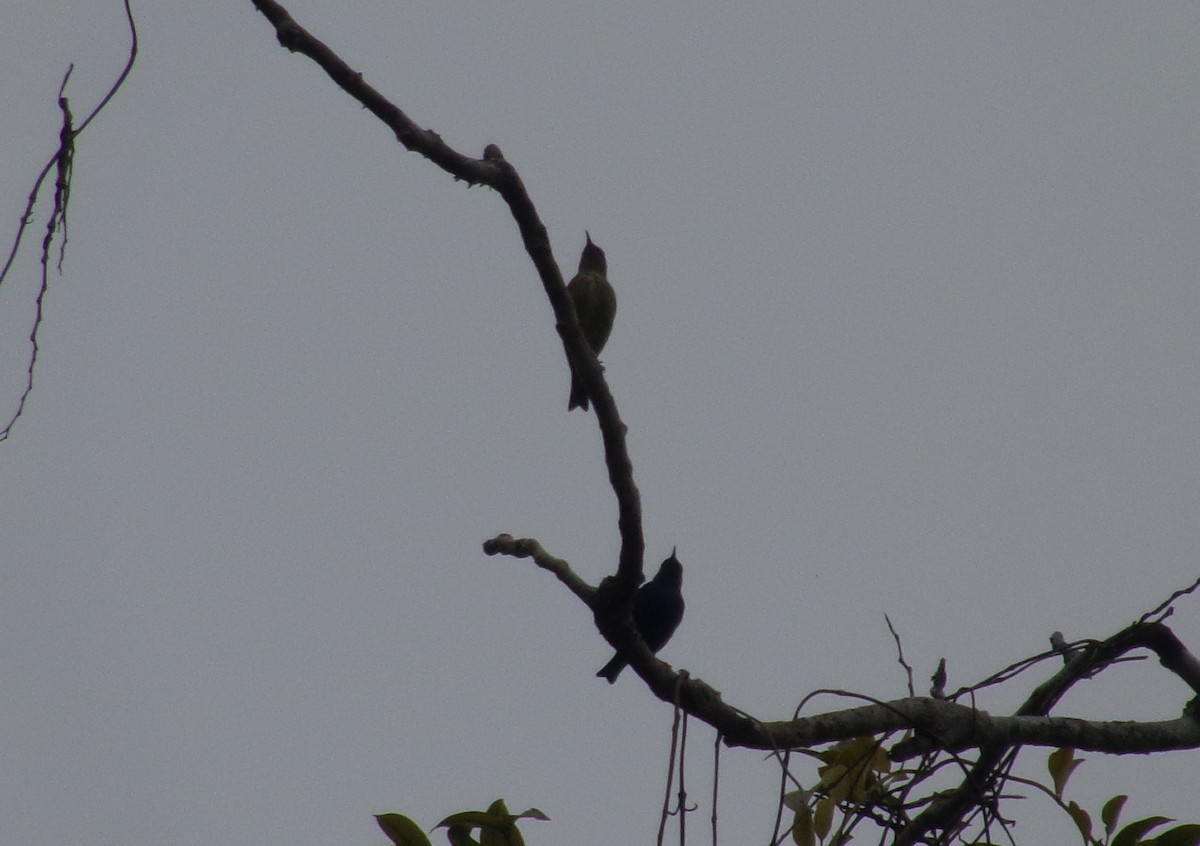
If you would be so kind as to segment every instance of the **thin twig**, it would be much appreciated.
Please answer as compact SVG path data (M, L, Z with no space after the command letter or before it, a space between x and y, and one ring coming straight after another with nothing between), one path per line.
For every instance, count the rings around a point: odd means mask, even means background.
M58 103L62 117L59 135L59 147L36 178L11 246L10 252L0 272L1 286L14 263L26 231L33 219L33 211L45 180L52 169L56 172L53 207L46 223L46 233L42 241L40 285L35 300L35 312L29 335L30 352L26 365L26 381L14 412L5 426L0 431L0 442L6 441L23 412L34 385L34 375L40 351L39 334L44 315L44 300L48 290L50 257L55 237L61 232L56 268L61 275L67 241L67 221L76 139L110 102L131 72L138 52L138 36L129 0L123 0L131 38L128 59L123 69L104 97L79 126L75 128L68 100L65 95L66 86L74 66L69 66L60 85Z
M913 679L913 669L905 659L902 643L900 637L892 623L889 616L885 614L885 621L895 643L897 650L897 658L898 662L906 672L907 684L907 689L910 696L915 696L915 689Z
M657 846L662 846L664 842L666 822L670 814L670 806L676 758L679 742L679 733L681 721L682 709L677 701L673 710L670 750L667 776L663 802L660 817L660 824L657 835Z
M717 732L715 736L714 745L713 784L711 803L712 807L710 815L712 836L712 846L718 846L718 797L720 756L722 741L721 733Z

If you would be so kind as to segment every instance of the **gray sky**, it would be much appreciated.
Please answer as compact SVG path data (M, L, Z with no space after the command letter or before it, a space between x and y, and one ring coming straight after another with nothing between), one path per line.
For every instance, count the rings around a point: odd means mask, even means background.
M650 567L679 545L688 615L664 654L761 718L782 718L814 687L900 697L905 685L882 615L894 620L922 688L942 655L958 687L1044 648L1056 628L1071 638L1108 636L1199 575L1200 243L1200 8L1185 4L1083 2L740 4L302 2L291 12L421 124L472 155L494 141L523 175L568 275L588 230L605 251L621 305L603 361L623 416L644 505ZM612 569L619 538L593 417L565 411L569 379L548 306L504 204L486 188L468 191L396 141L306 59L286 53L249 3L138 3L142 53L127 87L80 141L66 267L48 294L37 390L1 457L0 678L0 822L6 844L318 844L382 842L370 815L401 810L424 824L503 795L514 810L536 804L554 819L524 827L529 843L650 842L656 824L671 714L629 675L610 688L592 674L610 656L583 606L530 563L483 557L478 544L499 531L536 537L593 582ZM56 87L70 61L74 113L83 114L121 68L127 43L119 4L10 0L0 14L1 203L8 233L57 135ZM1195 752L1144 760L1087 758L1070 795L1094 811L1113 792L1133 793L1126 815L1196 818ZM1071 693L1058 713L1101 718L1171 719L1189 697L1184 685L1145 661ZM777 775L756 753L730 752L722 759L722 833L737 842L767 843ZM0 406L7 418L20 390L36 281L36 231L0 297ZM1072 838L1061 813L1035 797L1010 807L1024 841ZM693 730L688 787L701 803L710 789L711 732ZM1010 710L1045 673L982 697L981 708ZM1200 605L1188 600L1172 624L1200 649ZM810 713L850 704L827 696Z

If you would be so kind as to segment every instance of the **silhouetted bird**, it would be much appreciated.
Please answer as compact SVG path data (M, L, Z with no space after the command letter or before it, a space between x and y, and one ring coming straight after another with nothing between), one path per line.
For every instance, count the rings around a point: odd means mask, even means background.
M616 306L615 292L606 277L606 257L603 250L591 242L589 234L585 232L587 242L581 254L578 272L568 284L567 291L571 298L584 336L594 353L598 355L603 348L611 332L615 316ZM571 370L572 379L568 410L580 407L586 411L589 407L588 397L572 363Z
M656 653L668 642L683 617L685 605L681 592L682 568L673 548L671 556L663 561L657 574L640 588L634 598L632 612L634 624L642 639L651 652ZM629 662L618 652L596 675L607 679L611 685Z

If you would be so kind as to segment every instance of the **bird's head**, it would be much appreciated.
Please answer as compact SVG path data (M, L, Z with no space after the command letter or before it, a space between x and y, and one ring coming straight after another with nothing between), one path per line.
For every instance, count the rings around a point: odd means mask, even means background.
M681 563L676 556L676 550L674 546L671 555L665 560L661 564L658 572L654 578L655 582L664 582L676 584L681 584L682 578L682 567Z
M606 274L606 257L604 251L590 240L590 233L584 232L587 239L585 246L581 254L579 266L579 272L590 272L602 274Z

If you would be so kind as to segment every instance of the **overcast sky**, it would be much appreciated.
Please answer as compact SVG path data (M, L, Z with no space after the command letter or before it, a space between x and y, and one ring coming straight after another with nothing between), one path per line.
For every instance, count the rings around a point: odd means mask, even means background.
M588 231L606 251L620 309L603 361L624 420L644 507L649 567L679 547L688 612L663 654L760 718L783 719L815 687L897 698L906 690L883 614L894 621L921 689L943 655L956 688L1045 648L1054 629L1070 638L1107 637L1200 575L1200 286L1200 6L1121 2L695 4L294 0L290 11L411 116L472 156L496 142L522 175L569 275ZM479 543L500 531L535 537L593 582L613 569L619 540L594 417L566 410L569 377L548 305L503 202L488 189L467 189L412 153L304 58L287 53L247 2L138 2L141 55L125 89L79 141L66 265L47 295L36 391L0 456L6 504L0 512L0 840L24 846L138 844L308 846L383 842L370 815L401 810L425 825L503 795L514 810L537 805L553 820L524 826L530 844L652 841L672 715L628 672L612 688L592 675L610 656L582 604L531 563L483 557ZM0 236L14 229L33 178L57 143L57 85L72 61L71 107L82 116L121 70L128 42L119 1L7 0L0 12ZM1132 793L1127 815L1196 818L1196 752L1121 760L1089 755L1069 794L1094 812L1114 792ZM1150 660L1073 691L1057 713L1108 719L1172 719L1191 696ZM720 818L725 842L768 843L777 773L754 752L723 757ZM20 393L37 282L37 228L0 295L0 417L8 418ZM1070 822L1040 798L1008 805L1023 843L1072 841ZM710 789L712 732L693 727L688 789L703 804ZM978 703L1003 713L1052 671L1047 665ZM1180 637L1200 650L1200 598L1171 619ZM825 696L808 713L851 704Z

